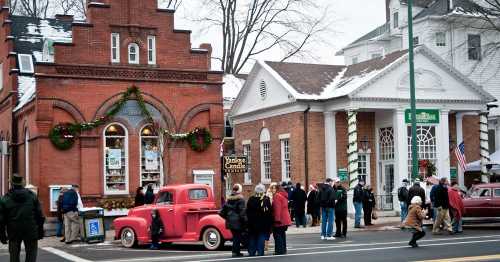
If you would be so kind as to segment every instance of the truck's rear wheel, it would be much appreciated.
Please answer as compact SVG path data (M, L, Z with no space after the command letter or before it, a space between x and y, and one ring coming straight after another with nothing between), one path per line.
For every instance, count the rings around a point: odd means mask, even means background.
M209 227L203 232L202 239L204 246L206 249L212 251L220 249L223 247L224 243L223 237L217 229L212 227Z
M121 243L124 247L131 248L137 245L136 235L133 229L129 227L127 227L123 229L121 233Z

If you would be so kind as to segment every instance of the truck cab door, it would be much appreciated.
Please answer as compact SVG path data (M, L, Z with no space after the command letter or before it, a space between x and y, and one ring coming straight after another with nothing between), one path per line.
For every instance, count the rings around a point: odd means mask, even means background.
M167 238L171 238L176 236L175 229L175 213L174 200L174 196L173 192L167 191L163 191L165 192L160 192L156 203L156 207L159 212L161 218L164 226L164 231L163 236Z

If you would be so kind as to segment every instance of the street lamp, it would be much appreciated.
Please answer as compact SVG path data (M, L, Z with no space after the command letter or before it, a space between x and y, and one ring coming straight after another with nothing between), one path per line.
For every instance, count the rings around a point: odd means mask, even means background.
M417 144L416 120L416 100L415 87L414 64L414 54L413 31L413 13L412 15L413 0L407 0L408 8L408 29L409 51L410 83L410 93L411 115L411 137L412 167L412 175L411 177L414 181L418 176L418 167L419 169L418 160Z
M360 142L362 150L366 153L368 151L369 147L369 141L367 137L368 136L364 136Z

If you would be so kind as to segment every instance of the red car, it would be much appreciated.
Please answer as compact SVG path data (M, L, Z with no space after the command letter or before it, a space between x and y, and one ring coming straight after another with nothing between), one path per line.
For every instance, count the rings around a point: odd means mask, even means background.
M465 213L464 217L487 218L500 218L500 183L493 183L489 184L483 184L475 185L470 196L464 199Z
M115 228L115 239L120 239L123 246L130 247L151 243L151 239L149 229L151 222L151 209L157 209L164 224L165 230L160 240L162 243L183 242L195 242L202 241L206 249L211 250L216 250L223 246L225 241L232 238L230 231L225 228L225 220L218 215L219 210L217 209L211 187L206 185L190 184L183 185L173 185L162 188L157 195L155 200L155 204L151 205L140 206L130 210L127 216L115 219L113 223Z

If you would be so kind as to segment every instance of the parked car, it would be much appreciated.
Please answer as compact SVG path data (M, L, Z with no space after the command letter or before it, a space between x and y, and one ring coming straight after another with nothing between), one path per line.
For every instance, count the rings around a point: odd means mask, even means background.
M142 206L131 209L126 217L118 218L114 220L115 234L115 239L120 239L122 245L129 248L138 245L143 245L151 243L151 237L149 232L149 228L151 221L151 209L157 209L163 222L165 230L160 240L161 243L184 242L195 242L202 241L207 250L215 250L223 247L225 241L232 238L230 231L225 228L225 222L223 218L218 215L219 210L217 209L211 187L206 185L192 184L186 184L182 185L173 185L162 188L157 195L154 204Z
M465 212L464 217L483 218L500 218L500 183L493 183L489 184L483 184L475 185L471 195L464 199Z

